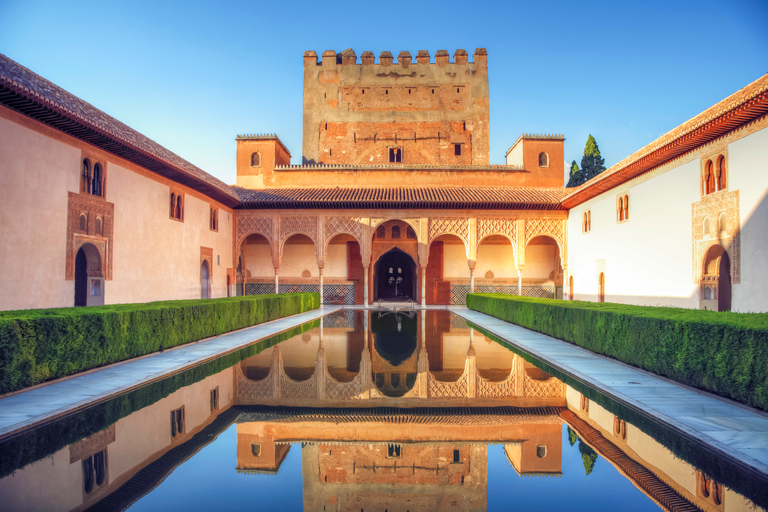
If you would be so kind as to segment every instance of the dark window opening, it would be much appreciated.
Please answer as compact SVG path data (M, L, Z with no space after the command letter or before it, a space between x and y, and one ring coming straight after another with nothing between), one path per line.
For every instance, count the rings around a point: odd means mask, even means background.
M101 165L97 163L94 165L92 183L91 188L92 194L98 196L102 196L102 170Z
M83 193L90 193L91 188L90 169L90 164L87 159L83 161L82 174L82 184L81 188Z
M391 229L391 238L394 239L400 239L400 226L396 225L393 225Z
M456 449L454 449L453 452L453 463L459 463L460 461L460 450Z
M171 435L172 439L184 433L184 408L180 408L170 412L171 428Z
M406 238L409 239L417 239L416 234L412 227L408 226L407 229L406 234Z
M392 163L401 163L402 161L402 149L400 148L389 148L389 162Z
M99 452L82 460L83 474L83 482L85 494L90 494L94 489L94 488L102 486L105 482L106 478L106 449Z
M219 387L212 389L210 395L210 406L211 412L212 412L218 409L219 405Z
M253 152L251 156L251 167L259 167L261 164L260 152Z
M454 144L454 152L455 156L461 156L462 153L461 148L461 144Z
M541 152L539 155L539 167L548 167L549 161L548 154L545 152Z
M386 229L384 225L382 225L377 228L376 237L382 239L386 238Z
M402 456L402 445L398 444L388 444L388 457L391 458L401 458Z
M385 94L388 95L388 90L385 90Z

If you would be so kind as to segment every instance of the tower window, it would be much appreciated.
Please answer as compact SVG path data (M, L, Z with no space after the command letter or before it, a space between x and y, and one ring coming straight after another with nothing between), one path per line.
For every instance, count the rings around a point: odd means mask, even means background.
M541 152L538 157L539 161L539 167L548 167L549 165L549 161L548 154L545 152Z
M251 167L260 167L261 163L261 159L260 154L259 152L253 152L251 156Z
M454 449L453 452L453 463L460 463L460 450L456 449Z
M389 162L392 163L401 163L402 161L402 148L394 147L393 148L389 148Z
M461 156L462 152L461 148L461 144L454 144L454 152L455 156Z

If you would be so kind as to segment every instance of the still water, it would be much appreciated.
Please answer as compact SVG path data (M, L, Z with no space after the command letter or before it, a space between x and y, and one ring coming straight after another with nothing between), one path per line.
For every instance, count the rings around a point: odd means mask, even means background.
M703 449L563 376L552 376L553 370L477 330L447 311L403 312L345 310L101 404L59 422L32 430L0 444L0 510L171 510L215 510L242 506L263 510L362 511L563 510L754 510L764 503L764 489L724 461L712 460Z

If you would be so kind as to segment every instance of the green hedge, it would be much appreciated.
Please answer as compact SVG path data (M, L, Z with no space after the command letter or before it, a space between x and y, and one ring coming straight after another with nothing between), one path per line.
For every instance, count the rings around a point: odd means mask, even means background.
M127 304L82 308L65 308L0 312L0 394L5 393L100 366L136 357L287 316L318 308L320 304L319 293L301 293L297 294L275 294L200 300L169 301L137 304Z
M467 294L467 307L600 353L685 384L719 394L768 412L768 313L734 313L602 303L529 298L497 294Z

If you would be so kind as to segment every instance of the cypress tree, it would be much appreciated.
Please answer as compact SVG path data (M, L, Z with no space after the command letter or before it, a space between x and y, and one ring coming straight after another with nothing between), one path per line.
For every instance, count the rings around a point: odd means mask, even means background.
M583 180L582 183L588 181L602 172L606 169L604 165L604 160L601 156L598 146L594 138L590 133L586 144L581 164L581 171Z
M582 183L583 183L582 178L582 174L575 160L572 161L572 162L568 184L565 186L569 188L577 186Z

